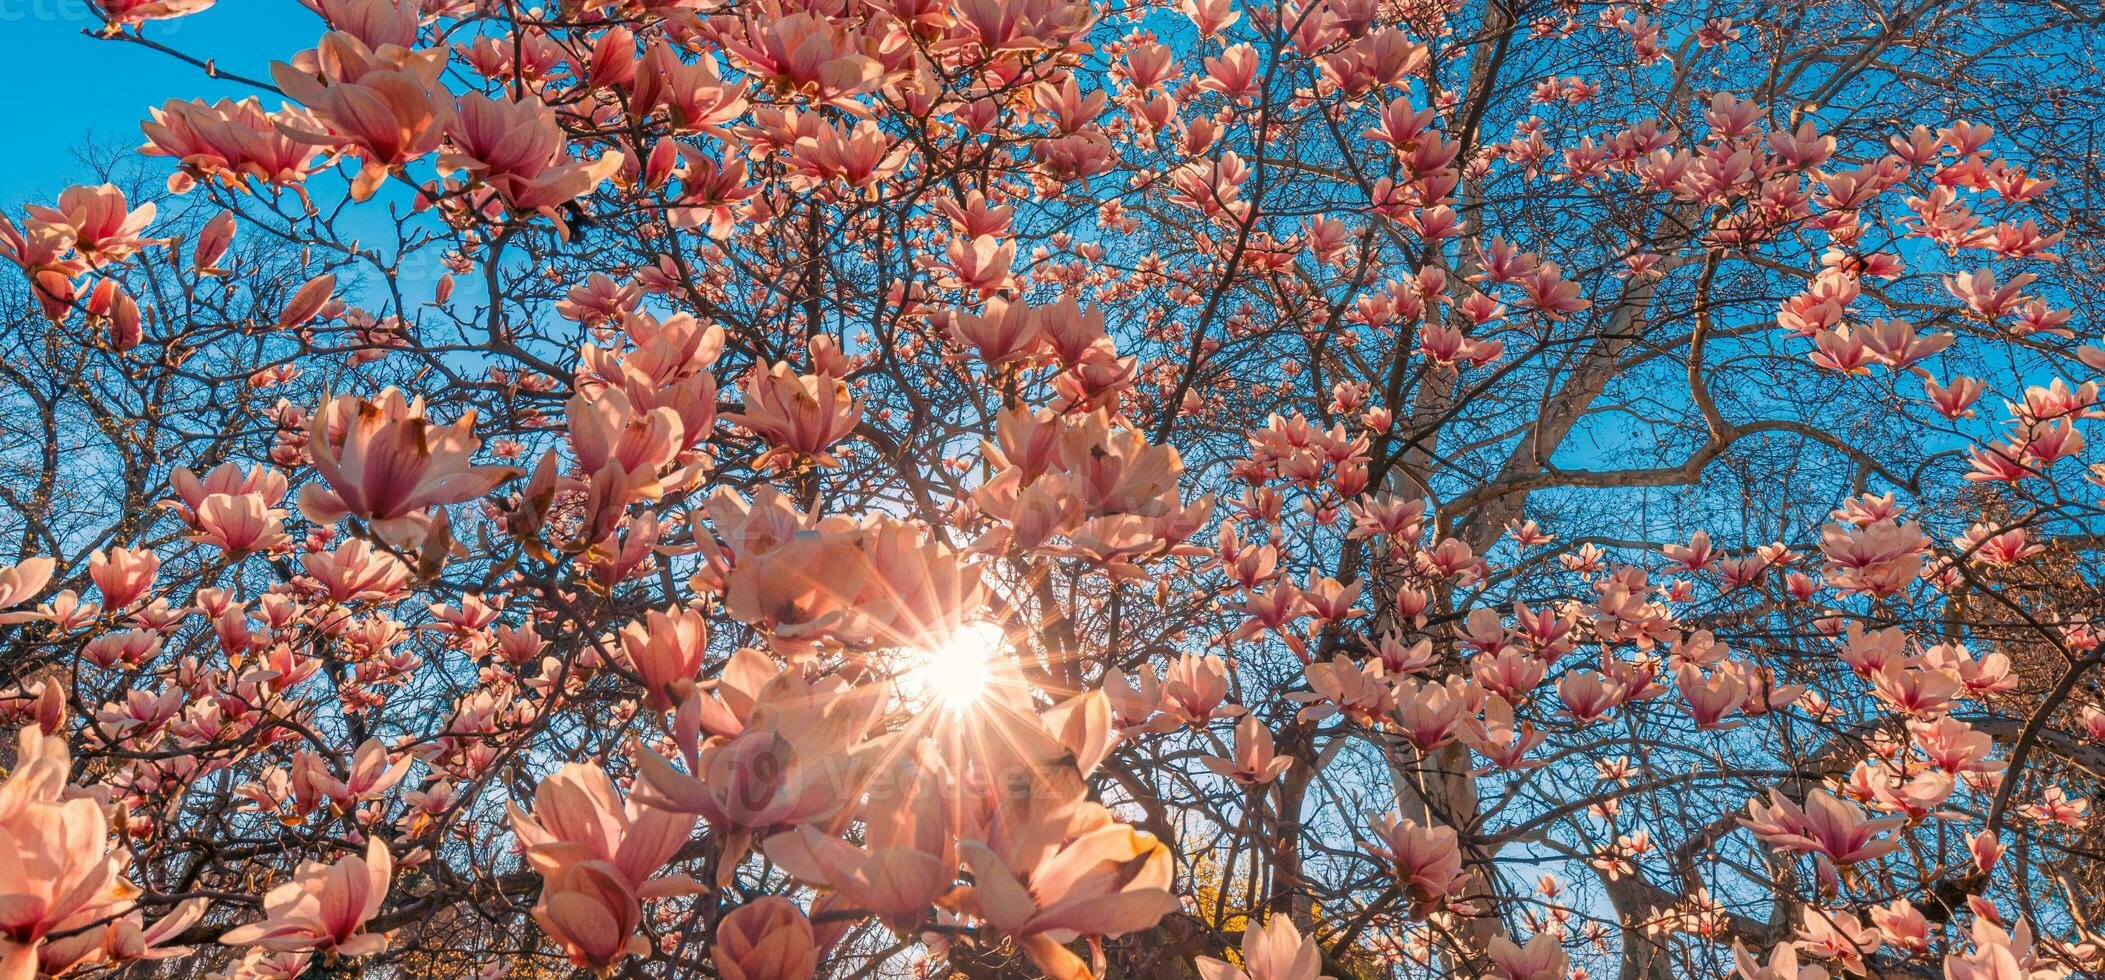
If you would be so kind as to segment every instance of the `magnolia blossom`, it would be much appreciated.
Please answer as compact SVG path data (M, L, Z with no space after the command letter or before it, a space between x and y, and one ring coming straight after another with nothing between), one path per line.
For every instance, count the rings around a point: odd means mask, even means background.
M1162 682L1160 709L1155 721L1156 727L1165 730L1181 725L1198 726L1218 714L1239 715L1243 709L1239 705L1224 704L1228 691L1227 664L1221 657L1184 654L1172 663Z
M169 480L178 500L163 503L194 522L196 512L211 496L257 496L266 507L275 507L283 500L288 488L287 478L282 472L260 465L246 470L232 463L224 463L209 471L202 479L187 467L178 467L171 472Z
M536 924L559 945L573 964L600 972L628 957L649 955L649 942L636 931L641 921L641 908L635 891L608 866L597 861L560 865L543 877L541 898L532 911Z
M292 63L273 63L271 75L282 91L312 111L312 117L284 126L285 134L308 144L346 149L361 162L352 184L353 196L361 201L374 195L390 171L437 149L453 104L439 78L445 60L443 47L413 51L389 42L371 46L349 32L335 31L325 34L316 49Z
M318 148L281 132L280 123L295 131L320 129L321 124L296 105L268 112L252 97L238 101L223 99L216 102L170 100L149 111L150 118L140 124L148 142L140 148L140 154L173 157L183 168L168 177L169 190L179 193L192 189L199 177L240 185L252 181L298 188L322 165ZM199 258L207 256L201 240Z
M982 315L956 313L950 319L950 333L959 343L970 348L989 366L998 369L1028 361L1036 352L1043 330L1036 312L1028 305L1020 303L1008 304L996 302Z
M36 557L26 559L0 570L0 610L20 605L40 592L49 580L55 567L55 560L49 557Z
M620 799L604 772L595 766L568 762L536 786L532 815L513 805L509 810L509 819L530 862L545 874L567 865L590 861L604 864L633 890L646 895L677 894L690 884L681 878L668 878L653 886L650 879L687 838L693 819Z
M536 921L563 946L573 963L601 969L629 956L648 953L647 941L635 933L644 899L689 893L697 886L684 876L654 877L660 868L687 841L693 818L620 799L605 773L595 766L569 762L537 786L531 815L512 805L509 820L530 864L544 877L541 898L532 911Z
M439 157L442 169L458 168L494 189L511 207L553 215L555 207L587 193L620 168L625 158L620 152L606 152L587 164L566 158L564 140L549 106L533 95L514 101L471 95L460 99L445 131L454 148Z
M473 465L468 462L481 443L473 434L473 410L451 425L439 426L425 419L423 399L407 400L400 392L390 388L373 400L340 395L314 414L308 430L315 468L324 480L303 486L299 499L301 514L318 523L331 524L348 516L366 521L382 539L395 544L418 544L430 523L430 508L479 498L518 472L510 467Z
M1831 975L1828 970L1814 963L1800 963L1798 950L1789 940L1772 948L1767 964L1761 963L1754 954L1736 941L1734 947L1736 974L1742 980L1829 980Z
M1867 820L1859 808L1820 789L1808 794L1803 808L1771 789L1767 806L1756 800L1748 804L1748 816L1739 821L1772 845L1803 853L1820 853L1839 864L1845 865L1879 857L1899 847L1898 841L1877 838L1878 833L1904 823L1900 818Z
M1109 815L1087 811L1082 827L1094 826L1062 846L1003 853L975 840L960 845L976 880L964 902L994 930L1014 938L1037 966L1049 976L1068 978L1087 976L1080 960L1061 943L1076 935L1115 936L1148 926L1178 905L1168 888L1171 879L1170 856L1164 843L1109 819Z
M2011 929L2006 929L1986 914L1975 917L1970 929L1972 949L1948 954L1943 963L1947 980L2064 980L2070 973L2039 956L2027 923L2021 920Z
M104 0L100 5L108 24L114 27L136 27L148 20L171 19L184 16L210 8L216 0Z
M27 210L32 218L61 233L68 244L84 259L92 263L121 261L148 244L142 233L156 215L156 206L150 202L131 209L122 191L111 183L94 186L75 185L61 192L56 207L30 206Z
M48 952L42 948L49 936L87 928L107 918L128 912L137 889L122 877L127 852L113 847L103 805L95 799L68 790L70 759L66 744L33 726L20 730L14 768L0 784L0 978L28 980L37 974L40 956L71 963L89 955L94 947L81 948L73 939L56 940L64 945Z
M1422 826L1413 821L1390 815L1370 815L1369 822L1375 838L1364 846L1368 853L1385 863L1409 896L1415 913L1423 915L1437 908L1469 881L1470 875L1464 873L1458 835L1454 829L1442 826Z
M646 702L658 710L668 710L691 694L702 666L708 640L704 618L693 610L651 611L645 619L625 627L618 636L622 656L644 681Z
M282 525L289 512L269 506L266 498L260 494L210 494L197 504L194 523L197 529L190 539L215 546L231 555L276 549L288 540Z
M785 362L748 373L742 388L745 399L744 411L725 415L724 419L754 432L771 446L765 458L784 457L809 460L825 467L838 463L827 449L854 431L861 414L861 401L850 396L846 383L827 373L799 375Z
M1241 949L1241 967L1210 957L1197 957L1196 962L1201 980L1331 980L1321 973L1321 949L1315 941L1303 938L1288 916L1275 914L1268 917L1262 928L1245 927Z
M105 607L115 609L129 606L151 590L161 564L160 557L152 551L141 549L111 548L94 553L88 566L90 577L103 594Z
M1496 980L1563 980L1568 976L1569 958L1562 946L1562 938L1554 932L1544 932L1533 937L1524 945L1519 945L1506 936L1493 937L1486 953L1494 966Z
M767 897L745 903L725 916L717 926L715 956L717 967L725 980L802 980L812 976L818 956L817 942L812 924L791 902L779 897Z
M1276 757L1272 733L1252 715L1245 715L1235 728L1236 752L1233 761L1209 756L1201 760L1212 771L1245 786L1260 786L1270 782L1293 765L1294 759Z
M748 503L722 491L710 498L709 512L725 544L704 540L700 548L711 560L696 580L717 579L727 613L737 620L769 629L783 649L818 640L903 647L925 646L961 629L986 603L979 567L911 523L876 516L860 521L837 517L814 521L778 493L765 490Z
M937 773L903 766L883 783L865 817L864 844L860 847L838 839L809 824L768 839L762 847L768 857L799 878L828 888L906 934L927 912L930 906L950 890L959 868L955 830L945 811L945 780Z
M227 931L219 940L229 945L255 945L278 951L319 951L342 956L366 956L385 952L389 940L384 933L363 932L364 926L377 914L387 894L393 870L393 858L384 842L376 838L369 841L364 858L349 854L332 864L304 861L290 880L270 890L263 899L264 920Z
M292 777L292 789L303 810L310 810L322 798L345 808L357 801L380 798L404 777L414 760L406 755L390 764L387 749L378 739L369 739L358 747L353 755L347 776L339 779L320 757L311 752L301 752L295 758Z
M653 751L639 751L639 799L653 807L701 816L728 836L732 853L742 854L755 832L772 827L827 820L852 803L843 794L888 746L864 740L885 709L889 692L881 685L849 687L835 677L820 685L806 684L796 672L781 672L760 688L739 735L700 747L694 740L698 732L682 732L681 754L689 769L684 772ZM727 875L736 862L721 867Z

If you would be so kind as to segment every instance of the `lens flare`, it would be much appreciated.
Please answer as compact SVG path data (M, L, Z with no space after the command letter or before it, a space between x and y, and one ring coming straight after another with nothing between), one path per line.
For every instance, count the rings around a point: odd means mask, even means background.
M905 686L928 701L954 711L962 711L979 702L986 694L995 670L995 659L1003 651L1005 636L1000 627L985 622L961 627L925 649L911 652L912 665L905 674Z

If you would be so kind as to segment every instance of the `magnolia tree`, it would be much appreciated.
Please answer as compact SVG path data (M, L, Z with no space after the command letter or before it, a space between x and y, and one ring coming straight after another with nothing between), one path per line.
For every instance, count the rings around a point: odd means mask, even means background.
M92 177L1 218L0 556L0 722L20 732L0 787L0 977L1179 977L1299 980L1389 977L2045 980L2105 970L2105 837L2089 810L2105 783L2105 652L2100 633L2099 348L2099 14L2059 0L1582 3L1535 0L559 0L306 0L314 46L287 52L184 50L162 24L212 0L101 0L99 38L177 59L254 94L215 102L160 92L136 151L90 157Z

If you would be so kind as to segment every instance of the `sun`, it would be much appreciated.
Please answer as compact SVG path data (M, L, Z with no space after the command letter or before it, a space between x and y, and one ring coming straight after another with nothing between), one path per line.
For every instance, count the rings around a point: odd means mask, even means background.
M995 659L1002 652L1006 637L1000 627L990 623L972 623L956 629L925 649L909 651L911 665L904 675L906 689L952 711L966 710L984 698L995 673Z

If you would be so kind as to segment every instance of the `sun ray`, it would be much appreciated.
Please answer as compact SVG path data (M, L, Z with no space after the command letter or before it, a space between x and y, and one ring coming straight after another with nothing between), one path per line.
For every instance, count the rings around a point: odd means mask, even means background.
M989 623L975 623L963 626L940 637L926 647L909 652L911 666L902 675L903 694L956 713L968 710L984 698L997 670L996 660L1003 652L1006 637L1000 627Z

